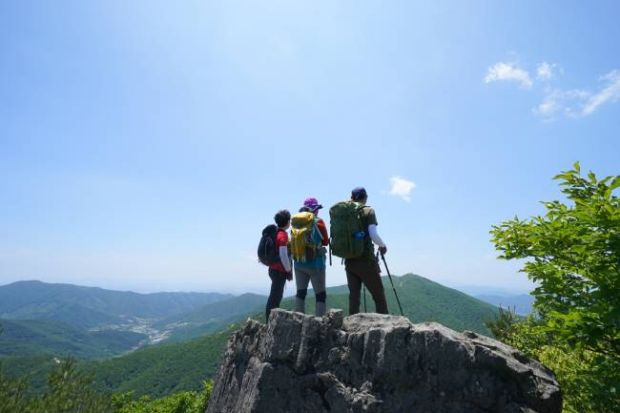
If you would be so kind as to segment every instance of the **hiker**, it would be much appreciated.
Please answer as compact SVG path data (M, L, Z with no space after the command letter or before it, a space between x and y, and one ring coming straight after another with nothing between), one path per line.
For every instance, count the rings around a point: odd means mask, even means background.
M270 294L267 301L266 308L266 321L268 321L271 309L279 307L282 299L285 283L292 280L292 268L288 250L288 243L289 241L287 231L290 225L291 215L288 210L280 210L275 214L274 219L277 226L277 231L275 235L275 250L279 259L269 265L268 273L271 280L271 285Z
M309 197L304 201L304 205L297 214L292 217L292 237L291 244L292 248L297 292L295 302L295 311L305 313L305 300L309 282L311 282L315 295L316 304L315 311L315 316L323 316L326 311L326 295L325 286L326 264L326 247L329 243L329 238L325 222L318 216L319 210L323 208L314 197Z
M379 252L383 255L387 253L387 248L377 231L378 224L374 209L366 205L368 197L366 190L362 186L352 189L351 200L336 204L330 209L332 242L332 250L335 255L343 256L345 260L345 268L349 293L349 315L357 314L360 309L360 301L362 282L366 287L374 300L377 313L387 314L388 310L383 285L380 276L380 267L374 252L374 244L378 245ZM337 217L339 213L345 215L353 213L353 221L345 224L346 229L357 223L359 230L352 235L340 229ZM337 234L347 234L344 243L338 246ZM354 248L354 251L347 251L348 248ZM339 249L345 252L337 253ZM341 239L345 237L341 235Z

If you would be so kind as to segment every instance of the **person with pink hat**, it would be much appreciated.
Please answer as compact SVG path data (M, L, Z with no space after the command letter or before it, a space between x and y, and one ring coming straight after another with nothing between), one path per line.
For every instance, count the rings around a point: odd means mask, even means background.
M314 290L316 302L315 312L316 316L324 316L326 309L326 292L325 288L326 266L326 248L329 244L329 237L325 223L322 219L318 217L319 210L323 208L316 198L310 197L305 200L300 212L312 212L315 216L315 224L317 231L313 231L314 237L314 241L318 246L316 256L306 260L294 260L294 266L295 278L297 290L295 304L295 311L305 313L305 300L309 283L311 282Z

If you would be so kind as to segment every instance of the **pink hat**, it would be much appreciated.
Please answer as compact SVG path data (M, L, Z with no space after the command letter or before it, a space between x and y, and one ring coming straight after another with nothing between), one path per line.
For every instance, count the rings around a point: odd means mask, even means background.
M318 203L317 199L313 197L308 197L304 202L304 207L306 207L313 212L315 212L319 209L323 208L323 206Z

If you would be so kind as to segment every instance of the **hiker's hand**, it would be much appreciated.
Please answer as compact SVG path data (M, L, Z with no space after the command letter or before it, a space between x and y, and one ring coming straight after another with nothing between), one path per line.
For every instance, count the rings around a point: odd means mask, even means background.
M288 272L286 276L286 278L288 281L292 281L293 277L292 272Z
M382 254L380 255L385 255L387 252L387 247L385 246L378 248L380 253Z

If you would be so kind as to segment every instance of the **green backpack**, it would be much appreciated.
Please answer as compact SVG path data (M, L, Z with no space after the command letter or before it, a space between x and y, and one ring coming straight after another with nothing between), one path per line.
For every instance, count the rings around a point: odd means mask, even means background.
M333 254L342 258L358 258L363 256L367 236L366 229L362 220L362 210L365 206L353 201L345 201L334 204L329 210L330 218L330 230L331 236L330 247Z

